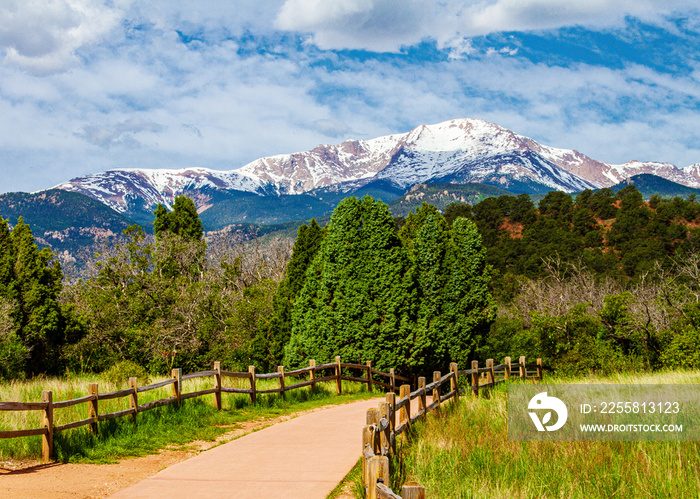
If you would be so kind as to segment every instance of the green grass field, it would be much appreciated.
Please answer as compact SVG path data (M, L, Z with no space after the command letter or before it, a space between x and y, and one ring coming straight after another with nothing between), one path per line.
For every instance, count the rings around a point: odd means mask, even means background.
M215 410L213 394L186 400L178 407L174 404L138 414L134 423L130 416L99 423L98 435L90 434L88 426L56 433L55 440L57 459L64 462L113 462L123 457L145 455L171 445L183 445L196 440L212 440L222 434L235 429L232 425L245 421L265 419L326 405L342 403L378 395L369 393L362 384L343 381L343 395L337 395L335 382L318 383L316 391L312 392L308 387L287 392L284 399L277 394L258 394L256 405L252 406L248 394L222 394L222 411ZM123 389L127 385L111 383L96 377L77 377L68 379L39 379L23 382L14 382L0 385L0 401L36 402L41 400L41 390L52 390L54 402L88 395L88 383L98 382L99 392L105 392ZM0 439L0 459L36 459L41 457L41 437L24 437L20 438ZM36 428L41 427L41 411L0 411L0 431ZM55 426L88 418L88 403L54 410ZM197 378L183 382L183 393L213 388L213 378ZM99 402L99 412L103 414L128 408L128 397ZM171 396L171 385L139 394L139 404ZM247 380L226 378L223 386L248 388ZM278 388L278 380L257 380L257 389ZM167 378L155 378L151 383L156 383Z
M507 388L501 384L487 395L476 399L465 396L442 412L431 413L427 420L416 425L412 436L400 445L394 479L397 489L404 480L415 480L426 487L426 496L435 499L499 497L520 498L596 498L600 497L641 498L700 497L700 442L523 442L507 441ZM650 374L623 374L605 378L598 377L558 379L547 379L547 383L623 383L666 384L700 383L700 372L669 372Z

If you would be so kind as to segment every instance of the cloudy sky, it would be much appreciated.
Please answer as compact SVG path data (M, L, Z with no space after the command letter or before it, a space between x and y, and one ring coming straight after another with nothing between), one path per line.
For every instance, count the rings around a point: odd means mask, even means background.
M221 0L217 1L45 0L0 0L0 192L41 190L76 176L118 167L234 169L263 156L309 149L321 143L338 143L347 138L370 138L459 117L483 118L551 146L576 149L602 162L621 163L634 159L668 161L681 167L700 162L700 10L697 0L472 0Z

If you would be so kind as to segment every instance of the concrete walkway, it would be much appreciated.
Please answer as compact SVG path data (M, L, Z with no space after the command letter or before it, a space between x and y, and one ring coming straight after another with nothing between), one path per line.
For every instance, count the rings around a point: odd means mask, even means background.
M244 499L249 498L324 499L353 467L360 457L362 449L361 429L365 425L367 409L378 405L382 397L338 406L300 416L253 433L207 451L193 458L174 465L153 476L115 494L111 498L209 498L214 497Z

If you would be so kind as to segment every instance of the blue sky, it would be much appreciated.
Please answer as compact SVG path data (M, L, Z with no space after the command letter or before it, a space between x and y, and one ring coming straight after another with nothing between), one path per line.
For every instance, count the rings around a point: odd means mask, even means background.
M0 0L0 192L41 190L79 175L122 167L235 169L259 157L310 149L319 144L405 132L419 125L463 117L483 118L551 146L576 149L602 162L621 163L632 160L671 162L681 167L700 162L700 9L697 0L588 0L577 6L569 0L489 0L460 2L449 0L231 0L193 2L110 0Z

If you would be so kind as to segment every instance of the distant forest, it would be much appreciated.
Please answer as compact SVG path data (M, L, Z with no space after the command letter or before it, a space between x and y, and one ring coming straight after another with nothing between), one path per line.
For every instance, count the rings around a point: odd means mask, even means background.
M28 225L0 223L0 376L5 379L109 370L162 373L175 366L194 371L219 359L227 369L276 369L277 365L299 366L312 357L323 363L337 354L354 361L372 360L378 368L396 367L403 374L416 375L445 369L447 362L524 355L543 358L547 368L567 374L700 366L700 256L700 204L694 197L666 199L653 195L647 202L632 184L616 193L607 189L573 195L551 191L536 206L528 195L492 197L473 205L453 203L441 211L427 203L405 217L393 217L386 205L369 197L341 200L325 228L313 221L299 228L296 240L280 238L237 242L221 237L206 241L192 200L178 197L171 212L159 205L151 237L137 226L127 228L121 241L106 247L92 259L88 278L68 280L50 250L38 250Z

